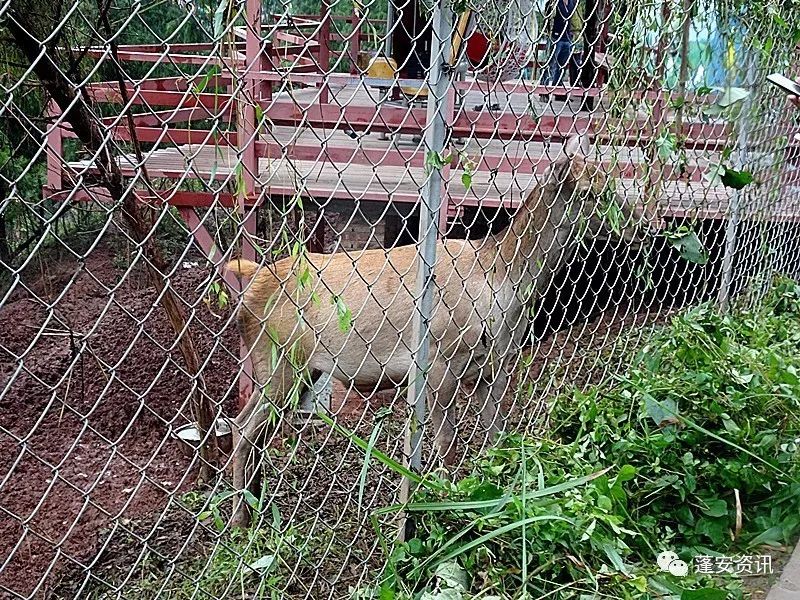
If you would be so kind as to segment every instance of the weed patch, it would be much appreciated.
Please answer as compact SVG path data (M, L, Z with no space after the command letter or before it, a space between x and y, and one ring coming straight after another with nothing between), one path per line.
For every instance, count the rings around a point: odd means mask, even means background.
M552 427L539 440L510 435L476 462L470 475L456 482L441 481L420 487L407 510L416 522L416 537L403 543L389 544L386 564L375 586L351 592L358 598L449 600L520 598L665 598L707 600L744 597L740 577L725 573L709 574L693 567L698 558L760 553L758 548L791 544L800 530L800 419L800 285L781 279L759 308L721 315L707 304L684 312L637 350L626 373L585 391L573 390L555 400L550 420ZM688 568L688 574L673 575L658 568L657 556L671 550Z

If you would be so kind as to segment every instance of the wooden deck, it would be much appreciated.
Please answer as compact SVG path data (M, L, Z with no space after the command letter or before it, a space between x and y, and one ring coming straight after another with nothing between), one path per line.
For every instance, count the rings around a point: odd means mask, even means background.
M425 152L411 134L389 136L367 130L350 132L340 124L325 128L302 122L298 127L275 126L260 133L257 182L266 195L291 196L299 193L322 204L332 199L359 201L417 203L426 180ZM454 163L444 169L449 214L455 214L460 207L514 208L561 150L563 136L546 141L532 135L506 139L463 137L455 148L476 165L469 189L462 182L463 165ZM145 166L150 177L177 180L188 178L204 182L209 193L233 192L241 175L236 149L228 145L172 144L165 123L158 147L146 153ZM720 160L716 141L710 139L708 150L699 142L687 151L687 167L682 174L671 167L664 170L660 210L665 216L722 219L729 211L731 191L708 180L709 165ZM623 144L618 146L600 145L594 159L617 178L617 188L629 198L640 200L646 183L645 166L648 160L641 148ZM569 117L574 127L575 98L568 102L545 102L520 93L495 96L507 114ZM770 218L800 220L800 206L792 199L797 193L785 193L779 202L772 198L757 198L775 185L748 187L745 217L767 212ZM375 106L377 91L362 85L332 88L329 102L343 106ZM484 119L496 113L472 109L485 97L479 90L466 91L459 112ZM275 97L302 106L314 101L319 89L285 89ZM607 125L602 114L581 113L578 118L599 136ZM123 173L131 177L138 169L133 155L120 157ZM68 164L70 171L90 172L95 168L89 159ZM782 180L793 179L784 173Z

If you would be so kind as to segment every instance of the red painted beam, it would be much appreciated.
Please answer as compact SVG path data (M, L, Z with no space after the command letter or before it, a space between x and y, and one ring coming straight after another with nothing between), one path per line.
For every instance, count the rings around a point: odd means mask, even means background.
M120 51L148 52L155 53L159 53L166 52L191 53L195 51L208 51L215 50L220 48L220 44L212 42L180 43L165 43L161 44L123 44L118 47ZM96 46L89 49L95 51L105 49L101 46ZM237 47L245 48L243 43L238 43Z
M304 126L374 132L418 133L424 128L427 109L410 109L400 106L341 106L333 103L309 106L301 106L292 102L276 102L263 100L259 102L265 113L275 125ZM587 117L559 116L546 115L537 120L527 115L477 113L460 111L453 125L453 134L462 137L539 140L561 139L579 131L589 131L598 120ZM210 115L229 113L233 103L232 96L225 94L178 92L140 89L131 100L135 103L156 106L206 107ZM686 148L719 149L729 130L729 125L694 123L687 126ZM630 129L636 132L620 140L625 146L637 146L651 137L638 132L648 131L648 120L641 119L631 124ZM119 101L119 94L110 89L96 88L89 90L94 97ZM604 142L611 141L601 134L599 139Z
M295 21L302 20L312 22L316 25L319 23L319 16L311 15L293 15L293 20ZM377 19L373 18L371 19L362 19L362 23L371 23L371 24L384 26L387 22L383 19ZM334 21L348 21L352 18L348 15L335 15L333 14L329 17Z
M211 115L216 115L229 111L234 101L231 94L197 93L188 90L184 92L141 89L131 97L132 104L143 105L182 108L206 107ZM119 94L110 87L106 88L97 87L87 90L98 102L103 97L111 97L110 102L119 102Z
M311 47L320 45L315 40L293 34L283 31L277 31L273 39L287 41L297 45L300 47L306 46Z
M171 49L161 48L155 51L145 50L119 50L118 55L121 61L189 64L207 66L240 65L244 62L239 58L231 59L227 57L223 58L214 53L206 54L200 54L178 53ZM299 52L308 52L312 54L318 53L319 45L313 42L308 44L300 45L273 46L270 54L278 58L283 58ZM102 48L92 48L85 53L88 58L102 58L110 55L110 50Z
M199 129L182 129L162 127L154 127L136 126L137 140L144 143L156 143L180 145L207 145L211 148L215 145L226 146L236 146L236 133L229 131L214 131ZM127 125L124 121L114 127L114 139L128 141L132 138ZM64 131L63 136L69 138L77 137L72 131Z
M296 45L274 46L270 49L269 55L280 58L290 57L295 55L306 54L314 55L318 53L320 48L318 44L316 42L306 45Z
M196 121L212 118L217 115L209 114L205 109L199 108L186 108L182 109L175 109L134 114L133 119L136 127L159 127L169 123L176 123ZM121 122L119 116L105 117L101 120L105 126L111 126ZM123 118L123 121L127 127L127 120Z
M151 196L143 197L142 200L155 205L166 202L173 206L181 207L205 208L213 206L234 207L235 199L228 193L193 192L180 191L163 194L157 197ZM91 201L110 200L106 191L97 188L66 191L55 191L43 186L44 197L52 200ZM664 216L680 218L697 218L713 220L725 220L728 216L727 211L711 208L687 208L666 206ZM486 208L495 208L501 206L512 209L517 206L518 201L501 200L497 198L487 198L480 200L473 198L466 198L453 205L456 209L466 206L480 206ZM390 199L395 202L416 203L419 199L416 195L406 194L385 194L371 193L358 197L358 201L368 201L385 202ZM305 196L324 201L331 199L355 200L352 195L338 191L323 190L310 187L306 190ZM800 214L781 210L778 214L769 215L770 222L800 222ZM264 190L265 195L295 197L296 189L272 187ZM254 199L247 199L246 206L254 206Z
M169 64L175 63L182 64L189 64L211 66L215 65L220 66L224 64L237 64L241 61L227 59L223 60L211 54L207 55L195 54L174 53L165 49L160 52L152 52L133 50L118 50L119 60L126 61L149 62ZM110 55L109 49L90 49L85 53L87 57L99 59Z

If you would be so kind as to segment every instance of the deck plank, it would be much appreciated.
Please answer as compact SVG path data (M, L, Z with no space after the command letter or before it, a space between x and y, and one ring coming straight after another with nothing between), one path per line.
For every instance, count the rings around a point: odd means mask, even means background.
M267 156L260 158L256 178L266 194L292 195L298 192L323 204L330 200L417 202L426 180L423 145L409 134L385 139L376 133L356 135L355 139L339 128L271 127L260 132ZM446 199L452 210L458 206L515 208L551 162L562 150L561 141L480 139L472 137L464 139L458 150L477 165L470 188L466 189L461 180L461 167L446 169ZM240 174L236 149L229 146L170 145L166 142L146 153L145 165L150 177L177 180L188 178L205 182L208 192L232 191ZM691 181L668 179L663 182L659 208L665 216L696 216L702 218L723 218L728 210L731 195L729 190L702 177L712 163L720 161L718 151L696 148L685 152ZM637 201L643 196L644 168L648 159L641 147L598 145L594 159L602 162L606 170L624 164L623 176L616 186L627 197ZM784 197L779 201L765 196L768 185L746 190L748 212L740 215L744 218L760 214L794 218L800 214L797 203ZM540 101L523 94L499 95L500 104L515 114L572 115L574 103ZM360 85L331 87L331 101L344 106L371 106L377 101L377 90ZM274 97L307 105L318 95L319 89L304 87L279 91ZM472 90L465 93L461 110L469 110L484 99L481 91ZM133 155L123 155L119 159L123 173L130 177L137 169ZM75 172L95 170L89 160L70 162L68 169ZM302 148L302 158L289 158L294 148ZM392 165L382 164L383 156L392 154ZM787 176L784 185L789 187L792 177Z

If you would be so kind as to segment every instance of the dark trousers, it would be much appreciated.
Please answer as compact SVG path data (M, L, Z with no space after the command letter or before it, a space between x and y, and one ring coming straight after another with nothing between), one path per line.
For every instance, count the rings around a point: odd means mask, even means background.
M547 68L543 74L542 80L542 84L556 85L560 84L565 70L569 65L572 52L572 45L570 40L566 38L562 38L557 40L552 41L551 52L548 63Z

